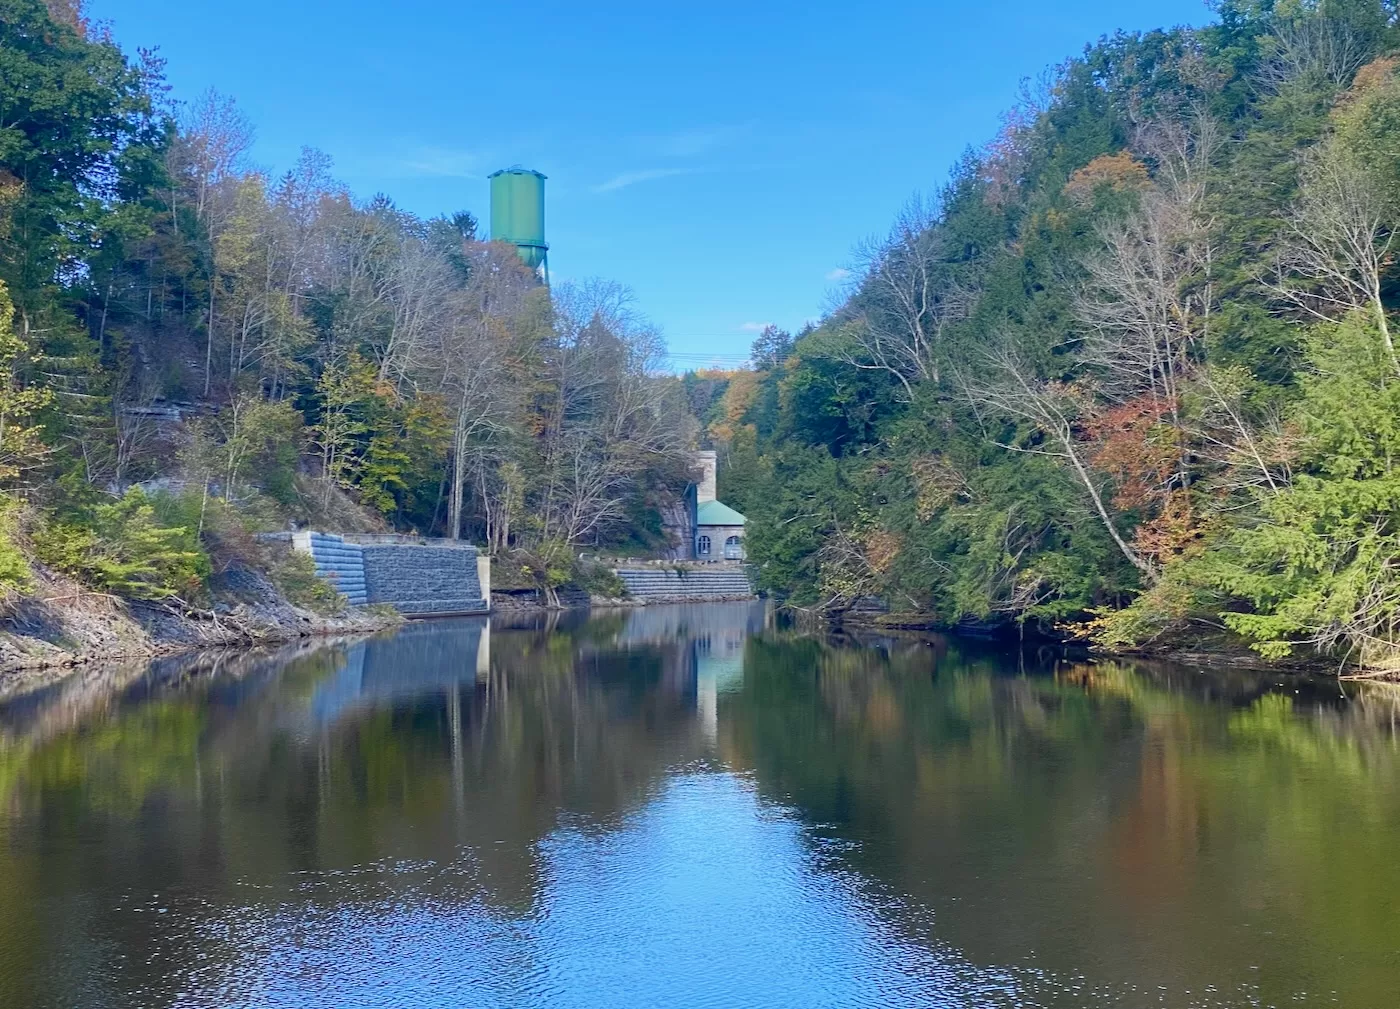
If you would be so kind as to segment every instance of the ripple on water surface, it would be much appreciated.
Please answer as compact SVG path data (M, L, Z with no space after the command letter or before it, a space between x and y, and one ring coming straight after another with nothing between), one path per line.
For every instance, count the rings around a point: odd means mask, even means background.
M897 936L882 921L878 900L826 858L790 814L760 801L750 783L732 773L686 770L671 778L651 802L616 827L569 824L548 835L535 853L545 883L533 907L515 915L483 902L479 863L469 850L450 866L380 865L289 882L284 893L231 910L200 926L203 942L216 938L242 954L212 977L201 969L173 978L176 1004L191 1006L601 1006L950 1006L1015 1004L1018 984L1006 971L976 969L955 957ZM307 887L335 895L330 907L307 897Z

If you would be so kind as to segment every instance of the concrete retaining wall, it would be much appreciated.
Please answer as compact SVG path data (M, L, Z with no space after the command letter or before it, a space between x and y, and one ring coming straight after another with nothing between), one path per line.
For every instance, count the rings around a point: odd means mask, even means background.
M682 568L654 567L619 568L615 572L626 586L631 596L643 602L692 602L751 599L756 594L746 570L740 566L708 565Z
M327 580L354 605L365 605L368 601L365 571L363 563L362 548L355 544L347 543L339 536L309 531L297 533L293 536L294 549L311 555L316 568L317 575Z
M302 531L293 536L293 548L311 554L318 574L329 581L355 605L382 603L391 605L406 615L436 615L486 612L489 607L483 591L478 551L474 547L460 544L439 547L404 543L361 544L348 542L338 535Z
M361 546L369 603L389 603L406 615L418 615L483 612L487 609L478 576L477 551L469 547L393 546Z

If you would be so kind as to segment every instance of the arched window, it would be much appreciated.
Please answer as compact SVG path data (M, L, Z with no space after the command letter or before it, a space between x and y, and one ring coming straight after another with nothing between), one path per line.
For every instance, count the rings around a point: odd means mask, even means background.
M736 560L743 559L743 553L741 545L741 540L739 536L729 536L725 541L723 554L726 560Z
M711 551L711 538L707 535L702 535L698 538L697 545L697 554L703 556L708 556Z
M737 536L729 536L726 540L725 546L730 547L737 547L740 543L740 538Z

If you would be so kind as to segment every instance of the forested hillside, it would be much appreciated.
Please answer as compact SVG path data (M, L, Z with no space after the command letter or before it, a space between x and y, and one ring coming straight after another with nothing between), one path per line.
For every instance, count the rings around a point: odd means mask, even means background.
M0 0L0 584L12 599L30 590L37 564L116 596L202 598L222 569L256 561L252 534L303 523L463 537L528 554L535 576L558 583L581 548L660 549L662 513L680 499L697 433L722 451L721 494L750 517L748 548L767 587L797 603L840 609L868 595L941 624L1034 625L1121 646L1227 634L1274 658L1300 651L1383 671L1400 666L1400 356L1394 330L1400 299L1400 16L1393 0L1219 4L1215 24L1106 38L1027 88L993 141L967 154L935 194L909 203L884 237L858 249L845 302L804 333L764 332L745 371L667 376L661 339L615 283L544 287L509 248L481 241L470 212L422 220L382 196L358 200L337 183L327 157L309 149L290 171L266 171L248 159L254 127L224 95L172 96L154 54L123 54L72 0Z
M660 507L683 491L696 432L677 378L662 373L660 336L633 309L626 289L604 281L546 289L509 247L481 241L471 213L426 220L402 211L385 195L358 201L336 182L328 158L308 149L289 172L269 172L248 160L254 128L230 97L170 95L154 54L124 55L72 0L0 0L0 497L0 587L12 595L27 592L35 562L118 596L198 598L221 568L255 560L251 534L306 522L333 529L393 528L526 549L557 581L580 545L656 545Z
M1400 212L1400 30L1392 0L1257 3L1224 0L1211 26L1108 37L1032 86L991 144L967 154L935 197L908 205L883 239L861 250L845 304L798 340L770 330L754 350L755 372L689 379L713 441L724 449L721 494L750 516L749 550L769 587L802 602L839 607L865 595L883 595L895 610L929 613L940 621L1070 626L1112 645L1143 644L1173 634L1229 631L1274 658L1301 650L1384 670L1400 663L1400 363L1393 316L1400 302L1396 230Z

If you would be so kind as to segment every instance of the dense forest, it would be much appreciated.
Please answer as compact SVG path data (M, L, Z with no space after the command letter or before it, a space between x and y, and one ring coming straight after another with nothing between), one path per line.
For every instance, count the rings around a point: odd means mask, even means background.
M1109 37L1027 86L992 142L968 152L934 196L910 201L884 237L858 248L844 302L804 333L764 332L746 370L668 375L661 337L613 282L545 287L510 248L480 240L470 212L422 220L382 196L358 200L335 181L329 158L311 149L281 175L250 163L253 126L227 96L172 96L155 53L124 54L73 0L0 0L0 589L22 598L42 570L126 598L202 599L229 568L258 562L255 533L297 525L406 531L476 540L554 583L575 576L579 550L662 551L662 517L685 493L688 451L705 443L721 450L721 495L749 516L748 552L765 587L795 604L839 611L871 598L941 624L1054 630L1119 648L1201 636L1247 642L1267 657L1320 656L1378 672L1400 667L1400 356L1393 329L1400 298L1400 13L1394 0L1221 1L1212 25Z
M820 325L796 337L771 329L755 346L751 373L691 376L688 389L722 455L721 494L750 517L748 548L768 587L798 602L837 608L879 595L896 611L930 614L941 623L1057 628L1120 647L1202 635L1248 642L1267 657L1324 656L1375 671L1400 666L1400 367L1393 316L1400 305L1400 21L1394 0L1222 1L1211 25L1108 37L1023 90L1023 99L988 146L968 153L933 199L910 202L883 239L859 250L848 296Z
M478 239L476 219L467 211L427 221L403 211L384 195L358 201L335 181L328 157L310 149L284 174L269 173L248 160L254 130L233 100L213 92L180 101L170 94L154 53L128 58L73 0L0 0L0 474L0 585L13 597L28 591L36 563L119 597L196 599L230 566L259 564L255 533L308 523L337 530L396 529L520 548L554 581L569 577L579 546L657 547L661 509L684 492L696 430L679 379L660 368L664 346L621 285L599 281L547 289L510 247Z

